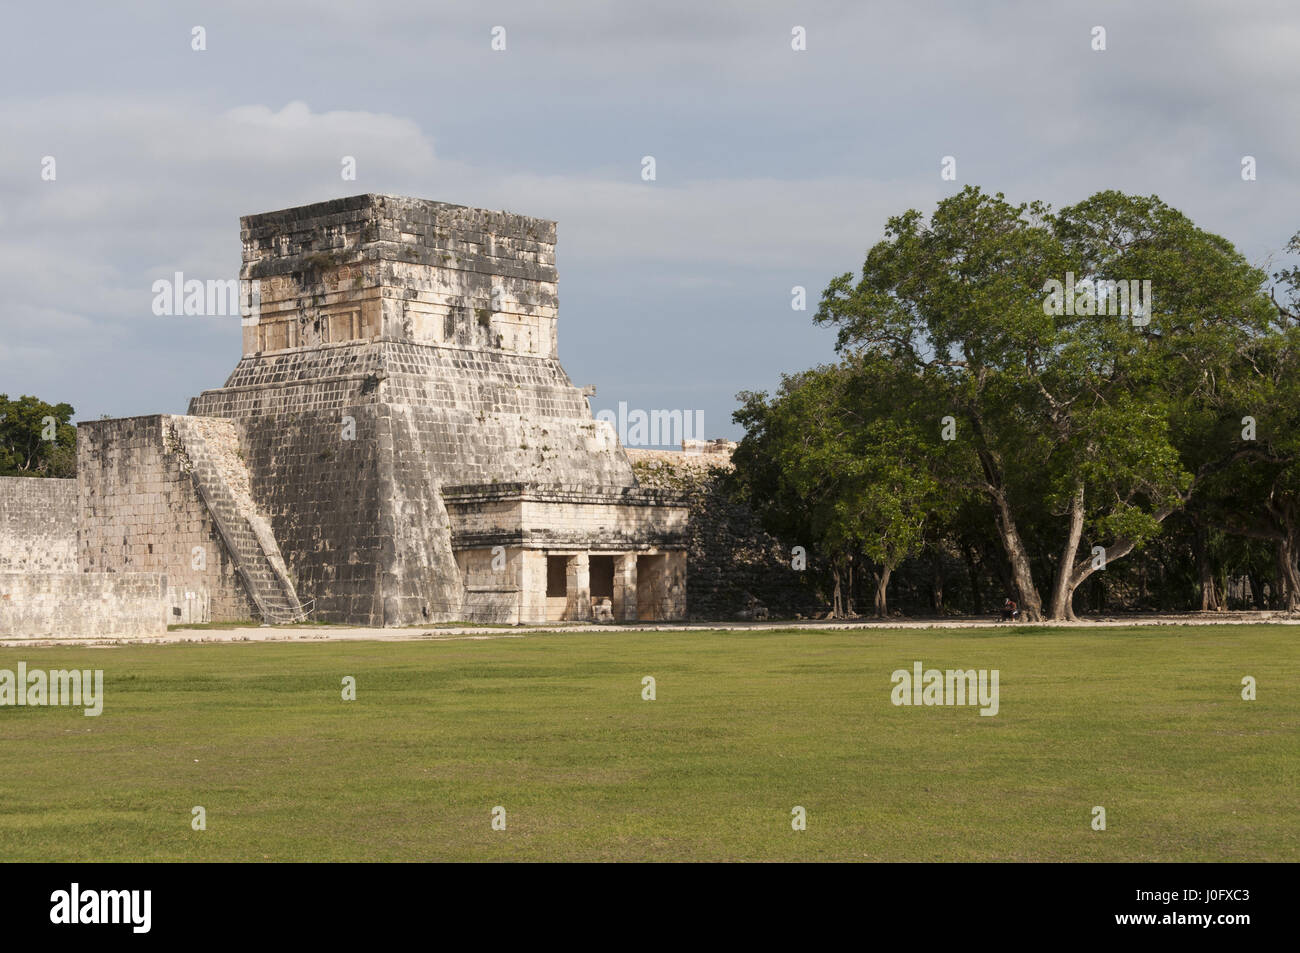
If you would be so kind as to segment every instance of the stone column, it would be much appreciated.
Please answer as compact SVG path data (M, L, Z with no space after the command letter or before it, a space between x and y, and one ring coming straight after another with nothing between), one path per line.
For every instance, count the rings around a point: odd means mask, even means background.
M520 575L519 612L518 621L525 624L545 623L546 618L547 561L545 553L525 550L520 553Z
M588 553L579 553L569 559L566 568L566 604L565 619L573 621L588 621L592 619L590 584L589 557Z
M635 622L637 618L637 556L634 552L615 556L613 587L613 609L615 622Z

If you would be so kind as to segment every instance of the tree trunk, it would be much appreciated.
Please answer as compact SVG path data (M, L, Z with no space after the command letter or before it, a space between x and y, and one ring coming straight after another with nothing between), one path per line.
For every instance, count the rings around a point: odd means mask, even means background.
M944 611L943 595L944 591L944 576L942 558L942 553L938 550L936 542L936 548L933 556L932 593L932 607L936 614L942 615Z
M852 555L847 558L847 597L845 609L847 617L856 617L854 598L854 567Z
M887 564L875 574L876 581L875 598L875 614L877 618L885 618L887 614L887 587L892 570Z
M1200 589L1200 611L1222 611L1214 581L1213 568L1209 555L1206 535L1203 529L1198 529L1193 536L1193 543L1195 547Z
M843 618L843 610L841 580L841 573L837 562L832 562L831 568L833 580L833 596L832 617L838 619Z
M1024 621L1035 622L1042 620L1042 602L1033 580L1030 561L1004 493L999 490L994 493L994 499L997 529L1005 552L1010 563L1011 579L1015 588Z
M1010 565L1012 580L1016 590L1020 609L1025 621L1034 622L1042 620L1042 602L1033 580L1031 565L1005 493L1000 465L984 441L981 419L977 415L972 418L973 429L980 444L977 454L985 479L985 493L994 504L995 520L1000 540Z
M1069 592L1071 596L1076 589L1095 573L1092 557L1088 556L1078 561L1069 583ZM1104 566L1130 553L1134 547L1134 541L1125 537L1120 537L1109 547L1104 550ZM1175 511L1175 507L1164 507L1153 514L1157 523L1162 523L1169 515ZM1142 571L1142 593L1146 593L1145 578L1145 569ZM1066 618L1075 619L1071 610Z
M1278 544L1277 557L1282 596L1281 605L1286 612L1294 612L1300 609L1300 573L1296 565L1295 533L1288 527L1285 534Z
M1056 571L1050 609L1050 619L1060 621L1071 620L1075 618L1072 606L1074 587L1070 584L1074 571L1076 558L1084 523L1084 488L1081 482L1076 485L1069 512L1070 519L1068 535Z

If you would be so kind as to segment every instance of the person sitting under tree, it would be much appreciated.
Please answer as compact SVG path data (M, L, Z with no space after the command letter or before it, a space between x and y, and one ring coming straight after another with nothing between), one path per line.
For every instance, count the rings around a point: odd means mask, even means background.
M1012 621L1018 619L1019 613L1017 604L1012 598L1007 597L1002 608L1001 621Z

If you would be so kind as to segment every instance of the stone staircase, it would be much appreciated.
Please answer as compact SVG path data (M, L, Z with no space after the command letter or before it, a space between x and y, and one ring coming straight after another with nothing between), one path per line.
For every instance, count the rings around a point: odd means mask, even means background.
M252 497L247 468L240 455L238 434L234 420L191 416L171 416L170 434L187 467L250 594L266 623L284 623L301 621L307 618L312 606L300 602L268 522L258 511Z

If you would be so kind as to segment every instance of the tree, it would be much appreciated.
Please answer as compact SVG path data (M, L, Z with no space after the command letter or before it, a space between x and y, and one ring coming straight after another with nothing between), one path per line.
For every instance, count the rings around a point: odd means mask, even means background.
M70 422L75 409L67 403L51 405L33 396L24 396L12 401L4 394L0 394L0 475L25 476L73 477L76 469L76 428Z
M1263 542L1273 547L1275 559L1275 593L1282 609L1300 611L1300 340L1300 268L1279 270L1270 298L1274 307L1266 331L1242 339L1238 346L1238 374L1219 386L1232 411L1214 433L1215 443L1231 443L1238 447L1228 466L1218 470L1201 490L1199 502L1206 524L1236 537ZM1291 239L1288 251L1300 253L1300 232Z
M1266 276L1249 265L1226 239L1203 231L1155 197L1130 197L1110 190L1064 210L1055 219L1057 231L1078 273L1091 278L1094 289L1130 277L1150 281L1151 294L1118 323L1087 318L1081 326L1068 327L1065 391L1081 395L1071 426L1085 445L1075 445L1075 497L1070 509L1070 534L1057 568L1051 617L1073 619L1072 594L1093 573L1138 548L1161 531L1161 523L1188 503L1198 482L1250 452L1234 441L1219 439L1236 408L1235 382L1246 368L1241 355L1267 332L1271 311L1261 289ZM1078 555L1076 528L1083 524L1100 547L1099 557Z
M1073 594L1096 570L1141 546L1189 499L1197 479L1228 464L1237 449L1207 446L1189 436L1223 419L1230 406L1222 387L1239 367L1243 343L1264 333L1268 309L1262 274L1249 266L1225 239L1204 232L1158 199L1105 192L1055 215L1041 202L1013 205L971 187L940 203L928 222L914 209L888 221L885 238L868 252L859 281L844 273L829 284L814 320L838 326L837 350L874 357L922 380L932 399L911 422L922 428L950 427L952 438L931 471L955 493L974 492L985 500L1027 621L1044 616L1037 576L1047 571L1053 578L1049 611L1053 618L1071 618ZM1080 557L1084 538L1094 546Z
M899 409L907 400L908 385L888 362L852 361L783 378L779 392L772 400L762 393L743 393L735 418L748 432L733 456L736 483L771 533L794 543L806 543L823 558L833 580L832 613L837 617L855 614L852 600L854 567L863 555L875 565L874 610L882 618L888 611L887 591L891 575L902 561L920 549L931 513L940 503L939 486L927 469L928 442Z

